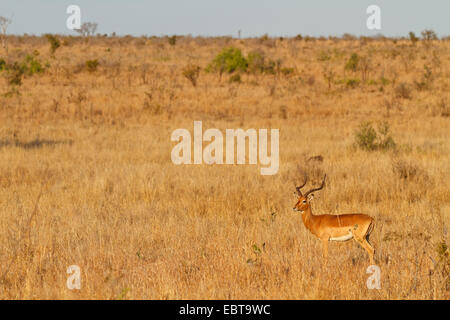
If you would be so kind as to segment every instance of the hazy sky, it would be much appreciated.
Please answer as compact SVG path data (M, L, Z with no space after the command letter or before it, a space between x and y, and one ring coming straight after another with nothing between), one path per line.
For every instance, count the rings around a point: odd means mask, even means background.
M66 8L71 4L79 5L81 9L82 22L98 22L98 32L108 34L115 32L119 35L158 35L187 34L208 36L213 35L228 35L237 36L240 29L242 37L259 36L266 33L272 36L293 36L298 34L318 36L339 35L346 33L358 35L373 35L379 33L390 36L406 36L410 30L418 34L425 29L434 29L439 36L450 35L450 0L314 0L309 1L293 0L116 0L0 0L0 16L13 17L13 22L9 28L9 33L18 34L41 34L45 33L76 34L66 28ZM381 9L381 30L368 30L366 26L367 17L366 8L372 4L378 5Z

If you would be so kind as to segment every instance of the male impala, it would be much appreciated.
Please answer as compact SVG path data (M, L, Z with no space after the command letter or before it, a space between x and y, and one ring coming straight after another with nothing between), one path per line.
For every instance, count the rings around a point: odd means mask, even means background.
M371 264L374 264L373 255L374 257L374 249L368 241L369 236L373 229L374 225L374 219L369 216L364 214L320 215L313 215L311 210L310 201L313 197L312 192L320 190L325 186L326 174L320 187L311 189L303 195L300 189L306 185L307 179L306 175L303 185L296 187L298 195L298 200L293 210L301 212L303 222L306 228L308 229L323 242L323 252L326 262L328 258L328 241L346 241L353 238L368 252Z

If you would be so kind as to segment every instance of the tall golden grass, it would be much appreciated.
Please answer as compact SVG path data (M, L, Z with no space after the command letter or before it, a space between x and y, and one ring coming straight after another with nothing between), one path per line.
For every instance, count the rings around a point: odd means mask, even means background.
M0 76L0 297L4 299L448 299L450 295L448 242L450 211L450 41L417 42L390 39L328 40L199 38L179 37L173 46L164 38L83 38L59 37L63 45L52 55L45 37L8 37L9 51L0 53L8 62L19 61L28 53L47 65L45 73L24 77L22 85L14 88ZM169 154L176 143L170 141L171 132L179 127L192 131L194 120L203 120L203 128L280 128L280 171L274 176L261 176L257 165L173 165ZM328 265L323 264L321 242L306 230L299 215L293 212L295 185L302 181L301 171L307 171L315 185L326 172L328 185L315 196L313 214L363 212L377 220L370 240L376 249L375 260L381 271L381 290L369 290L366 285L369 261L366 252L354 242L330 243ZM241 83L230 83L228 74L205 73L204 68L226 46L240 47L244 54L258 49L294 73L241 74ZM355 145L355 132L364 121L388 123L397 148L390 150L363 151ZM81 269L81 290L69 290L66 285L68 266L77 264ZM353 52L369 61L367 70L354 72L343 68ZM198 65L202 69L195 87L182 74L187 65ZM432 70L433 78L428 88L419 88L415 83L423 79L425 64ZM90 73L84 63L97 59L100 66ZM349 78L361 81L355 86L347 85ZM402 82L409 91L406 95L399 86ZM307 160L321 154L323 161Z

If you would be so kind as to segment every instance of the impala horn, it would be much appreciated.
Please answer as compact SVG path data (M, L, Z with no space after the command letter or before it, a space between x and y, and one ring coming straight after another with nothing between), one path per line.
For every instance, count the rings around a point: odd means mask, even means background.
M325 185L326 173L320 186L321 187L315 188L314 188L310 190L307 192L306 193L304 196L305 198L311 193L322 189Z
M307 182L308 178L306 174L304 174L304 182L301 186L297 186L296 189L299 196L303 196L301 190L301 188L305 186Z

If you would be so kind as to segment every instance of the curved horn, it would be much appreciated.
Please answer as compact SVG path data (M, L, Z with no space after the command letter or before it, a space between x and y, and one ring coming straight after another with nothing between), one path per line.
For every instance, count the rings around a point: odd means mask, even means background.
M314 188L308 191L304 196L305 197L307 197L310 193L320 190L324 187L325 183L326 175L326 173L320 186L321 187L315 188Z
M297 186L296 189L299 196L303 196L301 191L300 189L306 185L308 178L308 177L305 173L304 176L304 182L301 186Z

